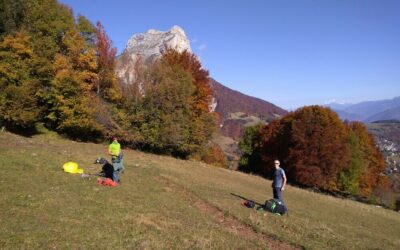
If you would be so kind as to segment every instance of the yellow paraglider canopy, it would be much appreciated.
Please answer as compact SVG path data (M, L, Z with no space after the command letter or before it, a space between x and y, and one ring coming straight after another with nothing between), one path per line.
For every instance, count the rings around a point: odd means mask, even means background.
M65 172L70 173L76 174L77 173L81 174L83 173L83 169L79 169L78 166L78 164L74 162L68 162L63 165L63 169Z

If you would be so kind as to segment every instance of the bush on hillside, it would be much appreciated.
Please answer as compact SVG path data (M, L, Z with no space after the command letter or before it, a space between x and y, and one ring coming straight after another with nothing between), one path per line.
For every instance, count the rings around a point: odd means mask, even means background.
M227 158L220 146L214 143L210 143L203 151L201 154L201 160L208 164L214 165L215 166L224 168L227 167Z

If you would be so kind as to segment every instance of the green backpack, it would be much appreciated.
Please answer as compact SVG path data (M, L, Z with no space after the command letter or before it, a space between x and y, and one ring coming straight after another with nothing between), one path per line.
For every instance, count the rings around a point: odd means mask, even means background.
M276 199L270 199L265 202L264 209L272 213L276 213L282 215L283 215L288 212L286 207L280 200Z

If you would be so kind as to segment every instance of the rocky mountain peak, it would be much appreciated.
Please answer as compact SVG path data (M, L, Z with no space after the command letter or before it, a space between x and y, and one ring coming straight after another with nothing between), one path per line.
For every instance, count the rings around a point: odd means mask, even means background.
M118 59L117 64L117 74L124 83L132 83L135 79L134 70L135 64L140 58L144 64L153 64L159 57L160 59L162 53L167 47L172 48L180 52L186 50L191 51L190 43L184 31L180 26L174 25L169 31L161 31L154 29L150 29L146 32L133 35L129 40L125 49Z
M179 34L185 36L186 38L186 35L184 31L180 26L176 25L175 25L171 28L170 32L175 34Z

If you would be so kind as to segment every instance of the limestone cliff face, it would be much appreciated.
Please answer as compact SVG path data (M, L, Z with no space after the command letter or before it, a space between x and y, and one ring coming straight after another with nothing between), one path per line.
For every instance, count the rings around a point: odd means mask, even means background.
M148 30L146 33L141 33L133 35L129 40L125 49L122 54L118 57L117 64L117 75L124 84L131 84L135 79L135 66L139 59L143 64L148 65L154 63L159 57L160 59L162 53L167 47L175 49L181 52L185 50L191 51L190 43L184 31L181 27L175 25L169 31L160 31L153 29Z

